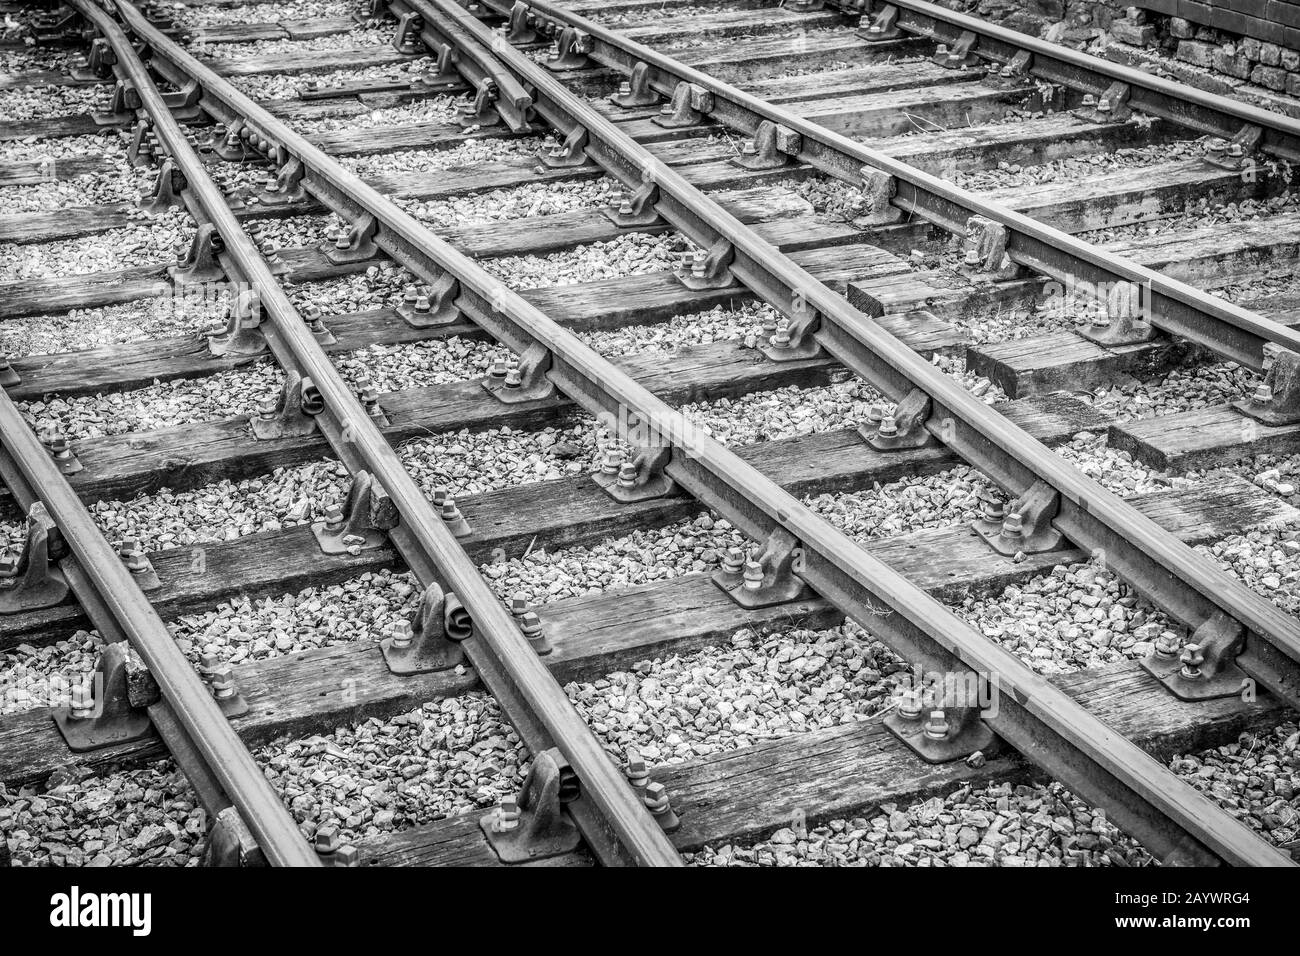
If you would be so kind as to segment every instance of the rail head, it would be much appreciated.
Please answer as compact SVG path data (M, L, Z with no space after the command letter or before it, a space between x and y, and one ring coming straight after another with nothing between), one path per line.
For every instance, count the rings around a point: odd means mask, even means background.
M153 94L141 98L157 109L150 113L160 140L186 177L188 192L224 238L228 268L253 287L274 325L266 340L282 366L311 378L325 405L317 419L336 453L354 472L363 466L390 496L402 519L389 536L422 583L445 582L473 617L474 637L464 643L472 663L533 752L557 746L580 781L581 795L569 808L592 849L604 862L672 866L683 863L665 833L599 743L490 587L320 346L206 172L204 165L166 108L143 67L133 80ZM182 70L231 113L247 117L259 132L310 168L306 188L343 200L354 218L363 207L384 221L384 242L398 249L437 245L446 257L446 265L493 297L509 291L469 260L422 231L418 223L222 80L155 28L130 2L112 3L127 26L150 46L155 67L160 56ZM93 10L89 0L75 0Z
M1119 789L1123 810L1115 815L1150 834L1163 853L1189 852L1198 860L1277 864L1284 859L1133 745L1115 735L1008 653L973 633L941 605L839 534L716 442L698 435L688 454L672 453L674 473L704 504L734 516L742 528L757 537L777 525L793 529L812 552L809 580L826 596L855 608L854 615L874 630L889 628L896 641L939 669L979 667L1013 682L1017 692L1006 695L1008 709L1031 717L1033 730L1008 729L1006 737L1033 754L1052 742L1069 749L1059 765L1068 784L1094 794L1101 778ZM462 285L462 308L488 332L512 347L540 343L553 360L548 376L581 405L598 413L621 408L683 440L692 432L679 415L555 323L339 167L154 30L126 0L118 5L133 30L176 69L201 81L207 104L224 120L238 113L308 167L310 188L332 208L347 215L370 214L382 224L375 241L430 282L449 270ZM498 56L530 81L541 78L515 50L498 50ZM882 619L874 611L882 603L901 602L897 612ZM481 24L464 24L485 47ZM1072 727L1071 743L1062 744L1061 727ZM842 309L842 298L824 300L828 309ZM771 247L753 246L755 253L771 254Z
M503 15L520 3L541 20L578 29L591 38L590 58L628 72L639 62L647 64L649 87L670 97L679 83L690 83L713 94L712 119L752 135L763 120L784 126L800 135L797 159L859 187L864 166L886 174L897 182L895 204L952 232L963 234L968 218L977 215L1006 227L1009 232L1007 251L1012 259L1072 287L1109 289L1125 283L1144 291L1152 323L1172 335L1200 344L1232 361L1260 371L1265 366L1265 345L1270 343L1300 354L1300 332L1032 219L799 116L782 106L767 102L547 0L484 0L485 6Z

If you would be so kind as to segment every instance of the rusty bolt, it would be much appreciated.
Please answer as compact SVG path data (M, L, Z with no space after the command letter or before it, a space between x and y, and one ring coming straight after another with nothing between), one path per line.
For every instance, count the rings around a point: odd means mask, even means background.
M723 557L722 566L723 572L729 574L739 574L743 572L745 564L745 553L739 548L734 547L727 550Z
M344 524L344 514L340 504L334 503L327 506L324 511L324 518L326 529L332 532L340 530Z
M1199 644L1193 643L1187 643L1183 648L1180 658L1181 665L1180 675L1189 680L1199 680L1204 676L1201 667L1205 660L1204 654Z
M752 559L747 561L744 568L743 579L744 587L749 590L758 590L762 587L764 576L764 572L763 565L757 561Z
M619 467L618 480L619 486L625 488L631 488L635 487L637 479L637 470L635 465L630 462L625 462Z

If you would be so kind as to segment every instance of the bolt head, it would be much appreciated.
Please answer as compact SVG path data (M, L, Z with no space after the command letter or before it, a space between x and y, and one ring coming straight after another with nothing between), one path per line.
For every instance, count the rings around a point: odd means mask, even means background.
M330 854L335 852L341 847L341 836L337 827L332 824L326 824L318 827L314 837L315 850L320 854Z

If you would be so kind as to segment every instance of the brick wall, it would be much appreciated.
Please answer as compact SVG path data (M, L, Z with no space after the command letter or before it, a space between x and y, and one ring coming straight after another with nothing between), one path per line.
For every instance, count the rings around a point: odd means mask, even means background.
M1189 21L1194 24L1281 46L1300 49L1300 0L1180 0L1137 0L1132 6Z

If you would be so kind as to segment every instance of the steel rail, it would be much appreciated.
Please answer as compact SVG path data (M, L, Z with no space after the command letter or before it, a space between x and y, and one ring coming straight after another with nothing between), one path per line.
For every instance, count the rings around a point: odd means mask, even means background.
M1005 64L1023 50L1032 54L1029 75L1086 93L1101 94L1117 82L1129 87L1127 105L1199 133L1231 139L1245 126L1256 126L1263 132L1258 148L1289 163L1300 163L1300 122L1295 118L1212 93L1025 34L921 0L875 0L866 4L871 10L892 6L901 11L896 23L901 30L952 45L963 32L971 32L979 39L971 51L983 59ZM827 0L847 13L866 12L862 3L851 0Z
M485 79L496 86L492 91L492 100L511 132L523 132L529 130L532 107L532 97L497 60L474 45L465 43L463 34L455 27L439 29L426 21L421 25L420 38L430 50L437 51L445 44L451 49L451 63L473 90L478 91Z
M460 310L517 353L538 344L550 355L549 379L583 407L602 417L644 426L668 441L673 450L671 475L706 506L718 509L752 538L759 539L779 528L799 538L805 558L801 577L870 630L933 673L982 673L1001 690L998 715L988 717L995 730L1085 798L1104 803L1116 824L1140 837L1159 856L1178 862L1285 865L1289 860L1089 713L1007 651L987 641L938 602L850 540L717 442L694 433L677 413L537 309L358 180L172 43L123 0L118 6L134 33L152 47L155 67L198 80L204 90L203 107L219 119L242 117L307 168L306 187L324 203L350 218L366 211L382 224L375 241L401 263L431 283L449 272L460 282Z
M110 641L120 633L138 653L158 685L164 702L149 708L156 728L200 793L209 812L229 801L236 807L270 863L283 866L320 866L320 861L291 816L150 603L39 440L25 422L11 398L0 389L0 471L16 500L28 509L35 500L42 502L72 553L62 564L70 586L103 636Z
M1008 229L1006 252L1013 261L1060 282L1068 290L1107 290L1134 283L1145 290L1151 324L1171 335L1197 343L1230 360L1257 370L1263 368L1265 343L1271 342L1300 353L1300 331L1273 321L997 204L801 117L783 107L762 100L546 0L522 0L536 17L580 30L591 37L590 59L628 74L639 61L648 65L649 87L669 97L681 81L694 84L714 94L708 118L751 136L764 119L800 133L799 149L791 157L847 182L861 186L864 166L892 176L897 186L893 204L954 234L965 235L968 218L979 215ZM512 0L482 0L486 6L504 15L512 8Z
M254 287L274 327L265 332L268 344L282 367L310 378L324 402L324 411L315 419L333 448L353 473L364 467L390 496L402 520L388 535L422 585L446 584L472 616L475 636L464 642L464 650L485 684L534 754L554 746L564 755L580 782L581 795L567 807L595 855L603 862L667 866L682 864L672 844L523 635L501 600L494 594L320 346L206 172L204 164L166 108L146 70L118 25L88 0L72 0L110 40L120 61L126 62L159 137L187 180L187 192L223 236L230 278ZM198 68L198 63L155 28L131 5L105 0L153 50L155 58L164 51ZM338 169L347 180L360 181Z
M1016 497L1042 479L1059 493L1060 506L1053 523L1060 532L1086 550L1101 554L1112 568L1170 614L1193 629L1222 613L1241 624L1247 633L1246 647L1236 661L1249 676L1295 705L1300 703L1300 622L1249 589L1221 568L1037 442L762 240L624 134L615 125L565 89L556 77L513 48L497 45L498 55L513 65L532 88L537 110L565 134L581 126L589 135L588 152L614 174L636 183L648 177L660 187L656 210L675 227L705 248L724 238L736 250L732 270L756 293L789 316L812 310L821 318L813 337L828 352L895 401L920 388L932 401L926 429ZM434 9L465 24L484 42L492 35L481 22L449 0L401 0L417 9Z

